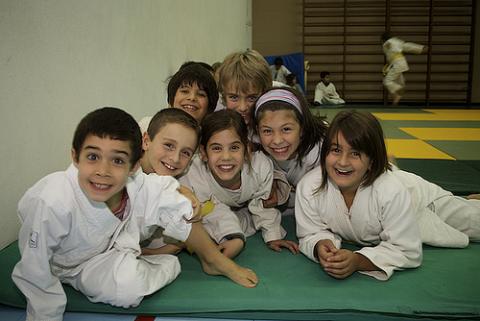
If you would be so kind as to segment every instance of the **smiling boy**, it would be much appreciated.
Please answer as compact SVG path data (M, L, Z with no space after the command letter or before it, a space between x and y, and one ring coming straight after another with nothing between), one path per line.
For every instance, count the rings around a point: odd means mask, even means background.
M11 277L27 299L27 320L62 320L67 299L61 283L67 283L84 294L93 302L102 302L126 308L138 305L145 295L153 293L174 280L180 272L180 265L177 257L170 255L141 256L139 242L149 237L158 225L164 228L165 234L185 242L195 250L206 273L214 275L223 275L246 287L255 287L257 279L253 271L240 267L219 252L200 224L187 222L193 215L191 203L177 191L179 184L174 178L166 176L146 175L137 171L139 160L142 154L142 137L136 121L127 113L117 108L106 107L91 112L81 120L75 132L72 147L72 163L66 171L53 173L43 178L27 191L19 202L18 211L22 225L19 235L19 247L22 257L15 267Z

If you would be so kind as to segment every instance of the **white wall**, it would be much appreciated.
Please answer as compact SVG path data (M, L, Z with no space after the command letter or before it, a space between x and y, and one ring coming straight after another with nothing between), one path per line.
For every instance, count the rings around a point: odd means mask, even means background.
M166 106L166 79L176 71L181 63L188 60L211 62L221 61L226 54L251 47L251 0L36 0L0 0L0 161L2 168L0 172L0 249L16 240L19 226L16 211L17 202L29 186L48 173L66 168L70 162L69 155L73 131L80 118L93 109L104 106L122 107L138 119Z

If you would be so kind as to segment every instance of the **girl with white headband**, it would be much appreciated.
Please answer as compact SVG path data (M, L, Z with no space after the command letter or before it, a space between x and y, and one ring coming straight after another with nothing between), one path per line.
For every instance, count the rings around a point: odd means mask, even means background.
M318 165L320 160L320 147L326 131L326 123L321 119L314 116L310 111L304 97L291 88L274 88L264 93L257 101L253 115L253 122L264 152L272 159L276 170L284 173L293 190L301 178L309 171ZM295 197L291 192L287 208L294 208Z

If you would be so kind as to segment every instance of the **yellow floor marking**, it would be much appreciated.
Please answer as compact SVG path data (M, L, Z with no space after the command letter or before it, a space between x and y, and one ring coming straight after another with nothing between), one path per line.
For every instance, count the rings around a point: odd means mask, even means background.
M389 155L392 155L396 158L428 159L441 159L454 160L456 159L447 154L441 151L421 140L409 139L386 139L387 151Z
M423 110L429 113L395 113L377 112L373 113L374 116L381 120L406 120L429 121L480 121L480 110L435 110L428 109Z
M480 141L480 128L410 128L400 127L399 129L405 132L410 135L423 140L435 140L458 141Z

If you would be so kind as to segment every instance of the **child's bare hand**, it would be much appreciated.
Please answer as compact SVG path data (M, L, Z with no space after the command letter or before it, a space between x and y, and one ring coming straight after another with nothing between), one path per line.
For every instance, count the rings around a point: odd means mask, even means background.
M335 246L331 240L327 239L323 240L318 241L315 247L315 252L321 266L324 267L328 259L337 253L338 249Z
M228 240L223 242L218 245L218 249L226 256L230 258L233 258L237 256L241 251L244 247L244 242L242 239L238 238L233 238L235 239Z
M182 185L181 184L177 190L180 193L188 199L192 204L193 214L191 219L187 220L187 221L192 223L201 220L200 213L201 208L200 203L200 202L193 192L187 187Z
M324 266L324 270L331 276L338 279L343 279L349 276L358 270L358 254L346 249L339 249L334 255L327 258L326 262Z
M297 243L289 240L276 240L272 241L269 241L267 244L269 248L275 251L280 252L282 247L287 249L294 254L298 254L299 252L299 247Z

